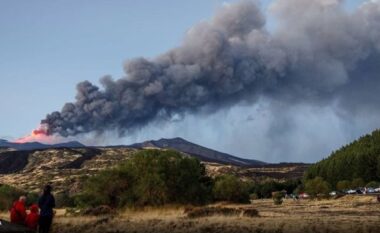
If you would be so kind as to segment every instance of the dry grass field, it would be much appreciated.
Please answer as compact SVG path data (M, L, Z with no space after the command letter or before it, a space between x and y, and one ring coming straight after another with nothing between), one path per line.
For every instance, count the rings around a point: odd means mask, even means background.
M238 205L218 204L213 207L243 209L257 209L260 216L252 217L246 217L239 214L226 216L222 214L213 216L189 218L185 212L185 207L148 208L137 210L125 210L111 216L71 216L63 210L59 210L54 221L53 233L67 233L71 232L96 233L107 232L111 233L122 232L165 232L176 233L215 232L226 233L230 232L285 233L336 233L340 232L361 233L375 233L380 232L380 204L376 202L375 196L346 196L336 200L302 200L298 201L286 200L279 206L274 205L272 200L256 200L250 205ZM7 217L5 212L0 217Z

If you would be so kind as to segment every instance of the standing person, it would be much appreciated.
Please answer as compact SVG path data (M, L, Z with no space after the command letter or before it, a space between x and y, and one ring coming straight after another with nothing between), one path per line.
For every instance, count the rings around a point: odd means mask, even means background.
M25 223L26 215L26 210L25 206L26 198L25 196L20 196L18 200L14 202L12 207L10 211L10 217L11 223L19 224L22 225Z
M30 212L27 216L25 222L26 226L30 229L34 231L38 231L37 230L39 219L39 207L35 204L34 204L30 206Z
M44 188L42 196L39 198L38 205L41 211L40 210L39 227L39 233L49 233L51 225L52 225L53 215L54 215L53 208L55 208L55 199L53 195L51 194L52 188L50 185L46 185Z

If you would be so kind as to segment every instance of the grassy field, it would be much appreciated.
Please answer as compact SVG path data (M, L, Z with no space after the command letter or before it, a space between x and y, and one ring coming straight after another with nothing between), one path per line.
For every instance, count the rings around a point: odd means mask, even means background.
M240 209L250 209L255 208L260 212L258 217L245 217L240 214L230 216L218 215L194 218L189 218L185 213L185 207L147 208L143 210L125 210L111 216L100 216L96 217L86 216L70 216L63 210L59 210L55 219L53 233L81 232L85 233L118 232L168 232L172 233L201 232L217 232L224 233L231 232L292 233L306 233L310 232L327 233L343 232L358 233L380 232L380 204L376 202L375 196L346 196L336 200L303 200L299 201L287 200L280 206L275 206L272 200L256 200L250 205L237 205L219 204L213 206ZM3 218L8 216L3 212Z

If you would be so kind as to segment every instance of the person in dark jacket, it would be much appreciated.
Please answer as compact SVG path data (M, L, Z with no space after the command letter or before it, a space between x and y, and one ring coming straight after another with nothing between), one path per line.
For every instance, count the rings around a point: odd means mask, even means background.
M46 185L43 192L42 196L39 198L38 205L40 209L39 228L39 233L49 233L51 227L54 214L53 208L55 208L55 199L53 195L51 194L52 188L50 185Z

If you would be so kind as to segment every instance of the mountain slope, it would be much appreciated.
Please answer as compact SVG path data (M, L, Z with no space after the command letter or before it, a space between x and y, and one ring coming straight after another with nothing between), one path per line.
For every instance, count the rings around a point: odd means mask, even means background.
M131 158L139 149L124 147L102 147L96 148L92 147L78 148L61 148L19 151L7 150L0 152L0 183L7 184L20 188L23 190L39 192L41 187L48 183L52 184L56 192L67 191L73 194L77 193L83 185L83 177L87 177L96 174L102 170L111 168ZM246 180L251 180L255 182L261 182L271 180L281 181L301 178L308 165L302 164L267 164L263 166L256 166L248 167L228 165L212 162L204 162L207 174L213 177L227 174L231 174Z
M129 147L140 149L145 148L173 149L193 156L198 158L203 161L210 162L215 162L223 164L227 164L239 166L248 166L246 167L252 166L265 165L266 163L261 161L245 159L241 158L225 153L214 150L192 143L181 138L177 137L178 138L167 139L163 139L146 141L142 143L138 143L130 145Z
M360 178L367 182L375 180L380 180L380 130L375 130L370 134L362 137L334 152L327 158L322 160L309 168L306 174L306 178L310 179L318 176L322 177L332 185L335 186L338 181L347 180L352 180L356 178Z
M58 148L79 148L84 147L86 146L76 141L54 144L48 145L50 144L43 144L38 142L18 143L10 142L6 140L0 139L0 147L16 149L17 150L34 150L39 149Z

